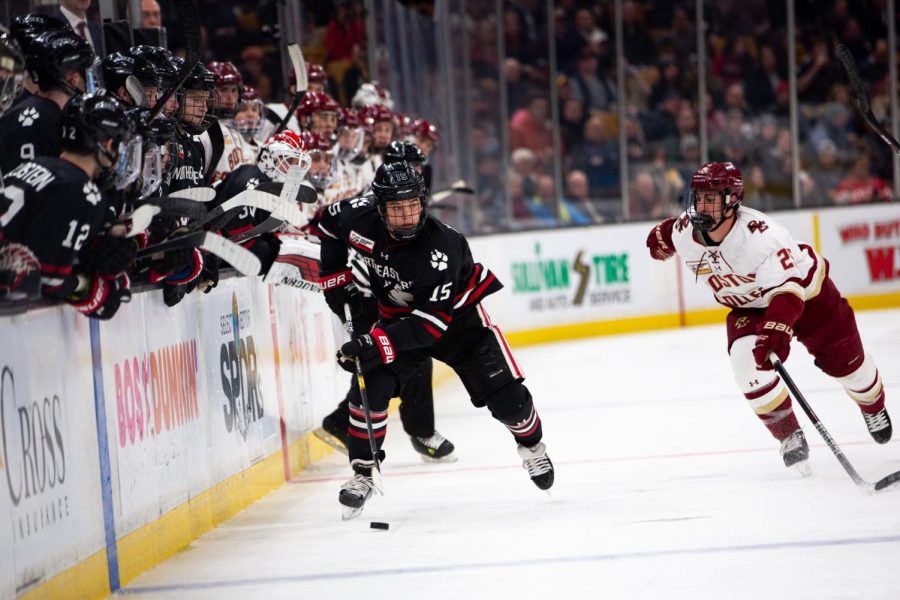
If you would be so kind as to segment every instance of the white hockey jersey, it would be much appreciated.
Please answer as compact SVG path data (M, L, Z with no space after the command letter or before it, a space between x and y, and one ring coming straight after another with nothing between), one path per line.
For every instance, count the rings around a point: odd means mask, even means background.
M221 120L217 120L209 129L218 127L221 132L224 146L220 158L211 172L208 166L213 153L213 145L210 131L206 131L198 137L203 147L206 169L211 175L208 183L212 184L222 179L241 165L256 163L256 153L252 145L246 142L239 133L227 125Z
M715 298L720 304L734 308L766 308L774 295L789 292L807 301L818 294L827 274L827 264L809 245L796 242L788 231L770 217L756 210L740 207L734 226L719 246L707 246L700 241L700 233L695 231L686 213L682 213L675 223L672 235L675 249L697 281L702 280L712 289Z

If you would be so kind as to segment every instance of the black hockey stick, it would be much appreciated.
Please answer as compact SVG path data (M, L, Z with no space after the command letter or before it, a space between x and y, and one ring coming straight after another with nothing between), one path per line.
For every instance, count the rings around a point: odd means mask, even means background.
M173 84L159 97L149 113L145 116L145 123L149 124L154 120L174 93L179 89L202 58L200 50L201 34L198 12L195 0L177 0L175 3L178 19L184 31L186 43L186 56L184 64L181 69L176 75Z
M274 216L270 216L259 224L248 230L227 238L231 242L239 244L243 242L274 230L280 226L286 221Z
M852 90L857 110L870 129L875 133L896 153L900 156L900 144L878 121L872 111L864 85L857 69L853 56L845 45L841 44L836 47L835 51L847 74Z
M371 475L375 489L381 494L384 495L380 464L372 421L370 407L364 377L358 356L354 360L356 373L367 430L368 438L375 467L371 469ZM349 303L344 303L344 310L346 327L351 339L354 337L354 330L351 311Z
M772 352L769 357L777 372L785 382L794 398L801 407L846 472L857 486L864 491L880 491L900 481L900 471L890 474L873 484L861 478L808 403L776 355Z
M304 57L298 44L294 43L289 45L287 49L292 65L296 80L295 93L291 103L285 115L273 131L272 135L278 134L284 130L288 122L299 106L300 103L306 94L308 85L308 80Z
M185 234L139 250L136 255L136 260L144 258L171 250L190 248L198 248L214 254L228 263L242 274L247 276L258 275L261 268L261 264L259 258L247 249L214 233L206 231L199 231Z

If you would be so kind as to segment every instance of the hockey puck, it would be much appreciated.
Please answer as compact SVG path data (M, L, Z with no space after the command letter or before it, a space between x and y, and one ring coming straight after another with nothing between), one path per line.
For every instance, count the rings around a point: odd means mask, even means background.
M373 521L371 522L370 523L370 528L375 529L388 530L389 528L389 524L385 522L381 522Z

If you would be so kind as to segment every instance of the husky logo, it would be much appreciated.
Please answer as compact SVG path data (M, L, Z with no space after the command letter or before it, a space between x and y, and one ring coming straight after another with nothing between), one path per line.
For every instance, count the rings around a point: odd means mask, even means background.
M349 200L350 206L353 208L357 208L367 206L369 203L369 198L364 198L357 197Z
M414 297L412 293L402 291L397 284L393 283L392 282L390 291L388 292L388 296L392 304L396 306L408 307L414 299Z
M431 254L430 261L431 266L439 271L446 270L447 266L447 255L437 250L433 250Z
M374 241L363 236L354 231L351 231L349 237L350 244L356 248L365 251L370 254L374 251Z

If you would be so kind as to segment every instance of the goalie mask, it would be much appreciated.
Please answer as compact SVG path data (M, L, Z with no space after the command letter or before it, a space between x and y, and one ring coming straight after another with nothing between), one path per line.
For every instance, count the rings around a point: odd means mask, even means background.
M692 176L685 202L687 214L694 228L702 232L713 232L735 215L742 201L743 195L743 181L741 172L732 162L711 162L703 165ZM711 208L706 200L711 193L717 196L717 205Z
M378 168L371 186L380 217L391 237L398 240L410 240L415 238L423 228L427 217L427 202L428 192L423 176L406 161L384 164Z
M271 137L261 148L257 163L258 168L274 182L284 182L286 174L291 166L300 165L302 177L306 177L311 165L311 159L305 144L297 134L290 130L286 130Z

